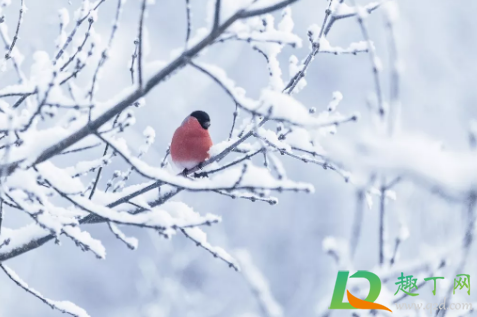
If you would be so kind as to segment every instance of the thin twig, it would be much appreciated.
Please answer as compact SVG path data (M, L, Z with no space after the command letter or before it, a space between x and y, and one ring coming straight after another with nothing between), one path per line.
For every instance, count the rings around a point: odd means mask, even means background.
M219 25L220 21L220 16L221 4L221 0L216 0L215 6L214 19L213 26L213 30L217 29Z
M241 19L251 18L252 17L259 16L275 11L279 10L288 6L298 1L299 0L284 0L273 5L259 9L251 10L243 10L241 14Z
M395 178L383 187L385 187L385 190L389 190L391 189L402 181L402 177L400 176L399 176Z
M103 167L99 167L99 168L94 181L93 184L93 186L88 198L90 200L92 199L94 195L102 173ZM107 155L109 147L109 146L107 143L106 145L103 152L103 157Z
M384 119L385 111L383 101L383 97L379 74L380 70L378 66L378 58L373 44L371 41L369 34L368 29L365 24L364 19L361 15L359 11L365 9L357 8L355 0L351 0L353 4L358 11L356 15L363 37L366 42L368 47L370 60L372 67L373 76L378 104L379 115Z
M243 165L240 176L239 177L232 187L232 189L234 189L238 187L242 181L244 176L246 173L248 168L248 164L243 164Z
M160 167L161 165L161 168L165 167L167 163L167 159L170 154L170 146L169 146L166 151L166 153L162 161Z
M95 178L92 189L90 193L89 197L90 201L92 199L94 195L98 184L102 173L103 167L101 166L98 170L98 171ZM110 146L109 143L106 143L103 153L103 157L105 157L107 154ZM113 123L113 128L115 127L119 118L120 114L118 114L115 118L115 119Z
M94 88L98 72L103 65L106 61L107 57L107 53L111 46L116 32L118 27L122 6L122 0L118 0L116 14L108 44L105 50L103 51L102 56L99 62L94 75L93 78L91 90L89 94L90 101L92 101L94 93ZM90 193L89 197L90 201L93 197L100 179L102 173L103 167L99 167L95 180L93 184L93 187ZM109 148L109 144L106 144L103 153L104 157L107 153ZM114 128L120 115L120 111L116 116L113 124L113 128Z
M78 317L82 317L89 316L84 310L70 302L60 301L54 301L47 298L37 291L29 287L27 283L22 280L15 272L8 267L0 263L0 267L11 280L21 288L32 295L40 300L47 305L54 309L72 316Z
M82 18L80 17L76 22L75 26L69 36L68 36L66 41L62 47L58 52L55 57L55 62L57 62L64 53L72 41L77 31L83 22L90 16L91 12L96 11L102 3L103 3L107 0L100 0L94 8L86 13Z
M10 245L9 244L11 240L12 239L8 238L6 239L5 240L0 242L0 249L4 246Z
M60 71L64 71L66 68L76 57L83 49L91 33L90 33L92 26L94 22L94 19L90 18L88 20L89 24L83 40L81 44L77 47L77 49L73 55L60 67Z
M263 38L258 39L253 37L253 35L247 35L243 37L239 37L238 35L234 34L232 35L226 35L216 40L216 43L224 43L232 40L241 42L254 43L271 43L283 45L289 45L294 48L296 47L296 40L292 39L289 41L270 39L261 39ZM253 46L251 47L255 50L259 50L257 47Z
M235 106L235 111L233 113L233 119L231 128L229 134L229 141L232 138L236 123L236 122L238 115L238 106L237 102Z
M24 6L24 0L21 0L19 12L19 18L17 24L15 33L10 46L6 54L5 55L5 59L7 60L11 58L11 55L16 43L18 39L19 32L21 23L22 23L23 18Z
M398 236L395 240L395 244L394 248L393 253L389 262L391 268L394 265L398 252L400 246L402 242L401 238Z
M380 188L380 199L379 220L379 263L381 267L384 263L384 259L385 237L385 205L386 193L385 182L383 178L382 184Z
M360 239L361 233L362 222L364 210L364 197L365 195L363 190L358 190L356 198L356 208L355 217L353 221L352 234L350 241L350 255L352 259L356 252L357 246Z
M141 10L139 25L138 39L139 43L138 56L137 58L138 62L138 74L139 88L142 89L143 87L142 63L143 55L143 27L145 15L146 7L146 1L148 0L143 0Z
M240 271L239 270L238 266L234 263L226 259L216 252L212 250L199 241L197 240L192 236L187 233L186 229L180 229L184 236L193 241L199 247L207 251L215 257L218 258L227 264L236 271Z
M467 213L466 217L467 225L462 245L462 252L460 260L455 271L455 274L461 274L464 270L468 260L471 250L473 244L475 239L474 238L477 216L476 208L477 198L477 193L471 192L469 195L467 205ZM445 298L450 298L455 285L450 284L446 293ZM447 310L438 309L435 316L437 317L442 310L441 317L445 317Z
M10 56L10 59L17 74L19 79L20 84L24 82L25 80L25 76L20 68L20 64L16 57L18 55L14 54ZM5 45L7 50L10 46L10 42L8 38L8 36L6 32L6 28L0 28L0 35Z
M122 10L122 5L124 1L122 0L118 0L115 18L113 24L111 33L106 47L103 51L93 76L92 83L90 90L87 95L92 102L96 83L98 79L99 73L101 69L107 61L108 57L109 50L111 49L112 45L114 39L119 26L119 21ZM101 0L104 1L106 0Z
M257 150L257 151L249 153L244 156L229 163L216 169L212 170L207 172L207 174L213 174L224 170L241 163L242 162L243 162L250 159L256 155L264 151L261 149Z
M191 15L190 0L185 0L186 4L186 41L185 39L186 46L186 50L187 48L191 33Z
M3 200L4 199L0 198L0 237L1 235L2 228L3 216Z
M123 242L129 249L134 250L137 248L137 239L133 238L126 237L125 235L114 223L108 222L108 226L111 232L115 235L117 239Z
M134 84L134 69L135 59L136 61L138 52L139 40L138 39L134 40L134 42L135 47L132 56L130 68L131 78L132 84Z
M301 70L295 74L288 84L283 90L285 92L286 90L289 95L293 91L298 83L305 75L307 69L317 53L320 51L321 42L321 38L322 38L324 34L325 26L331 13L330 6L331 8L332 1L330 1L327 9L325 12L325 17L323 21L321 29L317 40L314 44L312 50L307 57L304 62Z
M386 26L387 26L388 34L389 57L391 65L390 68L391 72L390 81L390 103L388 129L389 134L392 135L394 132L396 123L399 119L400 107L399 101L400 89L399 63L399 59L393 22L391 17L387 17Z
M238 193L231 194L227 192L223 191L213 191L221 195L227 196L233 199L238 199L236 198L249 200L252 202L261 201L269 203L270 205L274 205L278 203L278 199L274 197L262 197L262 196L249 193L242 193L236 194Z
M348 14L338 15L333 14L329 22L326 27L324 34L327 35L330 31L335 22L339 20L349 18L357 15L357 11ZM378 2L374 2L367 6L365 8L368 14L372 13L372 12L380 7L384 2L388 1L390 0L383 0L385 1ZM340 4L344 2L344 0L340 0Z
M75 153L83 151L90 149L95 148L101 145L101 143L97 143L97 144L86 146L70 150L60 153L60 155L71 154L71 153Z

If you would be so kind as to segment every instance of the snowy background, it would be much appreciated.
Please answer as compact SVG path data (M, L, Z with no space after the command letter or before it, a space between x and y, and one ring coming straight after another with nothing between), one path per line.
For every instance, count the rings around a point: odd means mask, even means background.
M150 230L125 228L127 234L139 238L139 248L133 252L111 234L104 224L91 225L88 229L92 236L102 241L108 254L104 260L98 260L90 253L82 252L68 239L62 237L60 246L50 242L40 248L4 262L31 286L51 298L71 301L85 309L92 316L238 316L321 316L328 305L339 266L324 250L324 238L331 244L350 240L357 202L357 188L332 171L284 157L282 160L292 180L312 183L316 190L313 194L286 192L277 195L278 205L234 199L212 193L182 193L174 197L204 214L208 212L222 216L222 222L207 229L209 243L222 247L246 265L249 259L267 282L273 300L257 296L254 289L260 281L253 269L238 273L179 234L167 240ZM468 151L470 119L477 118L477 72L475 35L477 2L468 1L464 4L446 0L398 0L399 18L395 25L399 55L402 61L401 88L402 115L400 129L418 137L425 135L453 151ZM187 67L151 91L146 98L146 106L135 111L136 123L124 135L131 144L143 143L142 131L149 125L156 130L156 141L144 159L151 165L159 166L175 129L190 112L200 109L208 112L212 119L211 136L216 143L227 139L235 106L220 87L195 69ZM399 262L409 262L431 259L446 246L459 250L467 225L465 204L450 202L409 180L394 187L397 199L389 202L387 222L390 249L399 230L409 230L409 237L400 245ZM361 112L360 121L341 126L338 134L344 138L370 129L373 119L366 102L374 89L370 61L366 53L355 55L319 54L305 75L308 85L295 97L306 106L324 111L334 91L340 91L344 97L339 106L343 113ZM58 10L64 7L72 14L81 1L53 0L25 0L27 6L18 44L25 58L24 66L31 65L34 51L55 52L54 41L58 34ZM251 96L257 97L268 81L268 71L264 59L245 42L214 44L200 60L220 66ZM149 8L146 24L148 39L145 61L168 60L172 49L183 47L186 29L184 1L162 0ZM125 4L118 34L98 87L97 99L108 99L130 83L129 63L137 33L140 1L129 0ZM53 316L61 315L17 286L4 274L0 274L0 317ZM311 24L321 24L327 4L326 0L301 0L292 6L295 32L304 42L301 48L285 47L280 56L284 78L288 79L288 61L291 54L303 59L309 52L307 30ZM373 207L365 208L360 241L350 271L361 269L378 271L378 198L374 197ZM385 70L389 70L389 52L383 12L379 8L367 18L371 38ZM333 45L345 47L362 39L358 22L353 18L336 23L328 39ZM95 30L107 41L117 1L109 0L101 8ZM191 0L193 29L205 25L206 0ZM28 218L16 210L5 213L3 226L16 229L28 222ZM15 0L4 12L5 22L13 33L20 0ZM476 261L474 245L463 273L475 274ZM10 83L14 72L10 67L0 74L0 88ZM409 147L408 157L426 157L426 151ZM389 89L388 75L383 75L383 88L387 97ZM455 271L445 271L441 275L452 281ZM462 296L462 301L475 302L477 298L472 292L470 297ZM432 287L427 284L421 292L430 295ZM115 161L107 170L118 168L121 161ZM388 289L394 293L394 281ZM438 258L430 264L439 265ZM435 168L436 175L444 172ZM417 274L410 270L404 274Z

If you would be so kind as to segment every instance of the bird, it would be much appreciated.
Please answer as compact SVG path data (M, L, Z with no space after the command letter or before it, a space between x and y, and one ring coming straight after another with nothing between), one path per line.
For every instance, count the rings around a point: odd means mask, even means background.
M208 130L211 124L210 116L206 112L199 110L193 112L185 118L180 126L175 130L170 147L170 152L172 161L176 167L180 169L185 173L189 170L202 163L209 158L209 151L213 144L213 143Z

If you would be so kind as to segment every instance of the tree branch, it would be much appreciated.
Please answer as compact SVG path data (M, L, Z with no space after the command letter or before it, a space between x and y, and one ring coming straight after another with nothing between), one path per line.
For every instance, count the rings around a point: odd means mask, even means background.
M186 49L187 49L191 33L191 13L190 4L190 0L185 0L186 4L186 41L185 39Z
M24 0L21 0L19 12L19 18L17 24L15 33L10 46L6 54L5 55L5 59L7 60L11 58L11 55L17 41L21 23L22 23L23 18L24 6Z
M74 133L55 144L44 150L34 161L33 165L46 161L91 134L95 133L100 127L137 100L147 94L157 85L164 80L174 72L188 64L190 60L206 47L212 43L232 24L238 20L270 12L284 7L299 0L286 0L267 8L251 11L242 10L238 11L202 40L182 54L162 69L146 82L143 88L137 89L112 107L105 111L95 119L91 121ZM0 166L0 168L5 170L6 176L11 175L23 160L18 161ZM198 166L194 171L198 171ZM250 133L244 140L250 136Z
M20 287L24 290L40 300L47 305L54 309L72 316L79 317L89 317L86 311L72 303L67 301L55 301L47 298L37 291L29 287L27 283L22 280L15 272L8 267L0 263L0 267L11 280Z
M142 63L143 57L143 27L145 15L146 7L146 1L148 0L143 0L141 8L141 11L139 24L138 41L139 41L138 46L139 46L138 53L138 74L139 88L142 89L143 85Z
M216 0L215 6L214 19L213 26L213 30L217 29L219 25L220 19L221 1L222 0Z

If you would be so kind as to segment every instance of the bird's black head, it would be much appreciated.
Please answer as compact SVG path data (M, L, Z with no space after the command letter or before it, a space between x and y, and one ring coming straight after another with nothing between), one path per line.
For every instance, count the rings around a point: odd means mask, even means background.
M211 124L209 115L206 112L202 111L195 111L191 113L190 116L196 118L202 127L207 130Z

